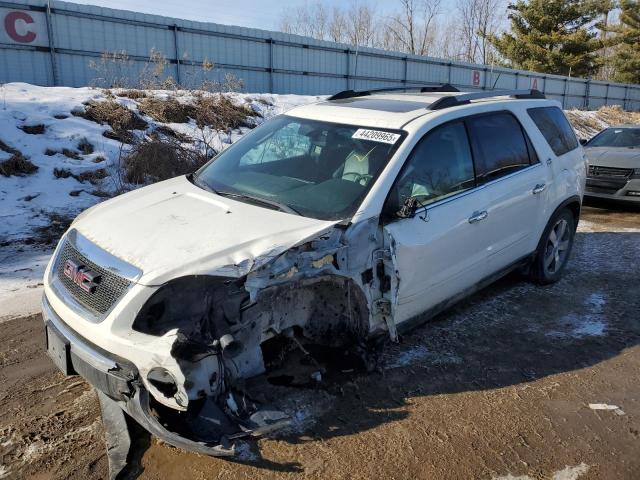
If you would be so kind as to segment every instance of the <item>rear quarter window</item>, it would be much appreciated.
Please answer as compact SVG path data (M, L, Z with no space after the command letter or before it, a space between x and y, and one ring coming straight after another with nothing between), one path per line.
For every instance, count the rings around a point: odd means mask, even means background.
M578 142L573 129L563 113L558 107L540 107L536 108L531 108L527 110L529 115L543 135L556 156L560 156L578 147Z

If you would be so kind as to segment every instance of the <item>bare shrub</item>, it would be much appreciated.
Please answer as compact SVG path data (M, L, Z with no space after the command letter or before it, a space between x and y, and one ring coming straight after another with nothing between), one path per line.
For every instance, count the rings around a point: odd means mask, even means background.
M145 129L148 123L138 115L120 104L112 100L98 102L89 102L82 111L77 111L71 112L75 115L97 123L110 125L114 131L130 130L135 129Z
M37 171L39 168L28 159L18 152L19 153L14 154L8 159L0 162L0 175L7 177L14 175L15 176L24 176L29 175Z
M179 142L172 138L167 137L163 138L149 138L136 145L122 157L126 181L133 184L151 183L164 180L195 171L206 162L207 158L196 151L182 146Z
M125 50L117 52L103 52L99 61L91 60L88 66L96 72L96 76L92 82L96 86L118 88L124 88L130 85L130 79L134 64Z
M138 83L141 88L147 90L158 89L169 90L177 88L177 83L173 77L165 73L166 68L169 63L163 53L152 47L149 55L149 59L145 64L138 77Z
M171 96L165 99L153 97L149 97L142 99L139 103L139 108L140 112L151 117L155 120L165 123L185 123L189 121L189 117L194 116L194 106L189 104L179 102L176 98Z

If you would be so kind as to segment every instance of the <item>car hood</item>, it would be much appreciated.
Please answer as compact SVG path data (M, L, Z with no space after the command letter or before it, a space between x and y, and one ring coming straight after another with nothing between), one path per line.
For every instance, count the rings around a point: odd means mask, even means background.
M640 168L640 149L636 148L635 149L623 147L587 147L584 151L591 165L622 168Z
M332 228L336 221L323 221L286 213L241 202L213 194L194 185L182 176L133 191L92 207L73 224L73 228L89 240L108 252L143 271L138 282L145 285L159 285L179 276L200 274L239 277L264 264L293 246L315 237Z

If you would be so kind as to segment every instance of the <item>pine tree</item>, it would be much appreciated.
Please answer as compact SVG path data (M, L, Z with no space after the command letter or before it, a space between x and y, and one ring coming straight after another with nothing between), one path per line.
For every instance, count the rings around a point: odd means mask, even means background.
M611 64L614 69L613 80L626 83L640 83L640 2L637 0L622 0L620 5L621 11L618 24L607 26L601 26L605 31L615 33L613 37L607 39L607 44L612 45L616 48L611 60Z
M611 4L606 0L519 0L508 6L511 31L499 35L488 35L489 39L499 53L516 68L546 73L563 75L588 76L597 71L601 61L596 52L603 46L596 32L589 29L597 17L605 8L605 4Z

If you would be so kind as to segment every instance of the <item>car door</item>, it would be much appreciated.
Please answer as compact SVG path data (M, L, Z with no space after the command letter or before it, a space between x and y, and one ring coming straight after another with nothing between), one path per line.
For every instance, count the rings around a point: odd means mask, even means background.
M457 120L434 128L421 139L409 156L390 192L385 208L386 217L391 219L384 224L385 243L389 253L389 269L395 272L390 278L389 298L392 316L397 325L435 306L472 286L487 274L485 263L486 252L494 238L483 220L483 213L488 207L488 198L483 189L476 186L472 156L464 121ZM395 214L409 198L415 198L419 207L413 216L404 219Z
M525 257L534 251L539 239L538 226L545 216L552 179L551 169L539 162L538 157L528 136L516 116L508 111L498 111L474 116L466 119L475 163L478 184L482 187L489 200L486 217L483 221L490 230L493 237L486 250L487 268L493 271L498 271Z

